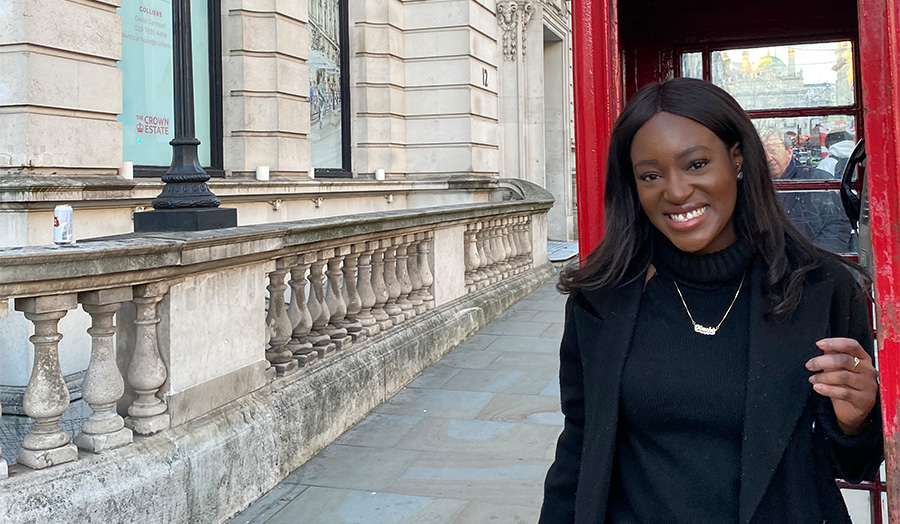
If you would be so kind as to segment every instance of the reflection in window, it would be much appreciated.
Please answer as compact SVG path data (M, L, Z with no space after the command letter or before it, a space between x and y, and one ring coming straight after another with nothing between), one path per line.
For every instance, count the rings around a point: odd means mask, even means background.
M821 248L839 254L856 252L856 239L853 238L851 225L843 209L838 191L832 190L826 191L782 191L778 193L779 200L794 226L808 239Z
M827 116L812 116L752 119L766 150L773 176L787 180L796 178L791 176L783 176L793 159L794 169L803 169L805 174L804 179L831 180L840 179L841 175L856 142L856 128L855 117L848 115L831 115Z
M711 53L711 81L729 92L746 110L811 107L844 106L854 105L852 45L849 41L838 42L723 50Z
M683 53L681 56L681 76L686 78L703 79L703 75L702 52L692 52L690 53Z
M309 0L310 57L308 62L310 79L309 99L310 103L310 121L311 163L314 168L343 169L343 145L341 79L341 31L340 0Z

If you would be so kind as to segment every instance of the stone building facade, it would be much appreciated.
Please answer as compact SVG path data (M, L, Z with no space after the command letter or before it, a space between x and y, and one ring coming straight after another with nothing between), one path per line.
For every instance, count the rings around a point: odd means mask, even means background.
M240 225L419 205L405 200L404 189L418 181L467 176L521 178L548 188L557 199L549 224L551 240L574 239L570 18L567 0L290 0L191 0L197 128L202 162L213 176L211 187L227 207L237 207ZM131 213L146 207L161 189L159 178L172 158L167 143L172 136L171 4L160 0L11 0L0 14L0 222L0 247L50 244L52 207L63 202L75 207L76 239L131 232ZM386 181L399 183L392 202L367 198L387 187L374 181L374 172L384 169ZM342 190L346 197L315 201L325 188ZM268 166L271 179L261 182L253 176L259 166ZM350 178L318 180L331 169ZM329 117L342 123L326 133Z
M574 240L574 173L570 11L567 0L191 0L196 114L201 161L212 177L209 184L224 206L237 208L239 226L491 200L490 182L502 178L523 179L548 189L557 200L547 218L548 239ZM133 232L132 213L146 209L163 188L159 178L171 160L172 121L171 6L179 3L160 0L9 0L0 11L0 226L0 248L52 244L53 207L66 202L74 208L75 240ZM21 414L21 397L31 369L30 347L0 347L0 393L4 414ZM90 355L89 342L76 347L63 340L60 363L74 400ZM23 340L31 325L10 304L0 317L0 340ZM62 323L83 332L90 322L86 314L74 311Z

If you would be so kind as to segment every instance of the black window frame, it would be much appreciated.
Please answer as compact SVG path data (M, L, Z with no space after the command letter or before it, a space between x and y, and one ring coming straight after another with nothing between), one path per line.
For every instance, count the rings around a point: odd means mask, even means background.
M213 178L225 178L224 163L223 137L224 133L223 112L222 50L221 4L219 0L208 0L208 20L210 108L210 165L202 167ZM170 165L135 165L134 170L134 178L161 178L168 170Z
M350 79L349 4L348 0L339 0L339 29L341 84L341 94L340 98L341 108L342 162L342 168L315 168L315 178L331 179L340 178L353 178L351 151L351 142Z

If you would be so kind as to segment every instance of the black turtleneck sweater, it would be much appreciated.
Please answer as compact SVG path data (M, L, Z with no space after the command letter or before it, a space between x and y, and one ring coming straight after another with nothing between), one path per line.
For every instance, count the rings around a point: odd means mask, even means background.
M623 369L616 453L607 513L607 524L687 523L692 524L737 522L747 363L750 284L746 278L736 302L715 337L696 333L673 283L677 281L694 321L706 326L716 326L722 319L750 265L752 258L751 248L742 241L711 255L692 255L681 252L663 237L654 241L653 263L658 273L646 284L630 349Z

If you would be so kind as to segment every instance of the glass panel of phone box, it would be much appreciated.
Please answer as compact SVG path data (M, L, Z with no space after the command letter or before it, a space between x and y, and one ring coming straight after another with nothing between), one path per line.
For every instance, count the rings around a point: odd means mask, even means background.
M855 253L857 239L845 214L836 187L856 141L856 124L854 115L824 113L820 115L753 119L762 141L773 180L788 183L806 183L793 190L781 190L778 197L797 228L818 246L836 253ZM748 111L838 107L853 106L855 101L852 46L849 41L721 50L711 52L711 81L725 89ZM832 183L830 187L807 188L812 181Z

